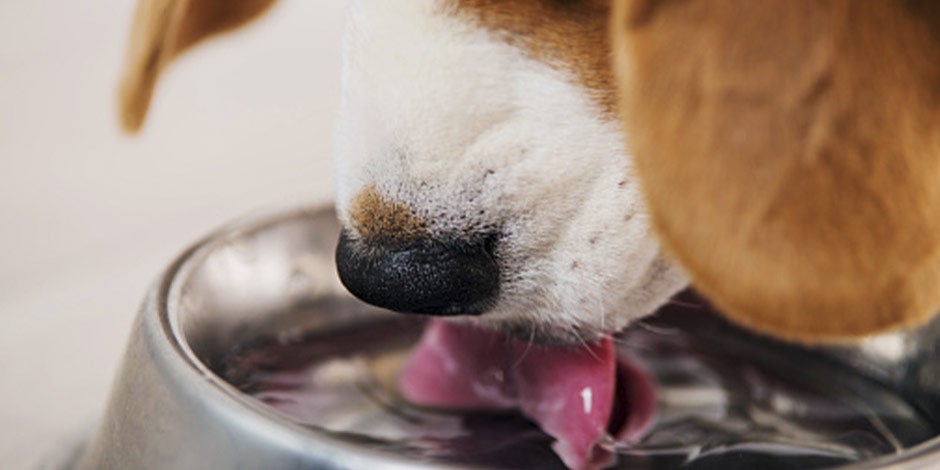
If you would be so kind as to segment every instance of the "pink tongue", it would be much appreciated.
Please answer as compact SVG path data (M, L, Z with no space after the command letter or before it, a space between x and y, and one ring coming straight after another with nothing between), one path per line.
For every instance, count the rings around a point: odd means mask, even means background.
M423 406L443 408L495 410L517 408L556 440L554 450L570 468L583 469L600 468L612 461L613 454L597 445L609 435L621 440L633 440L641 434L652 419L655 406L651 382L636 366L621 360L619 365L610 336L593 344L571 349L543 347L503 336L497 332L435 319L430 322L421 340L414 350L400 377L400 388L406 399Z

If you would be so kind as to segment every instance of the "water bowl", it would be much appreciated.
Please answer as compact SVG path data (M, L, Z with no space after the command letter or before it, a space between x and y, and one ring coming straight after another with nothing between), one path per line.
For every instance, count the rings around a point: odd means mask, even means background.
M369 307L348 296L336 278L332 255L340 228L331 209L321 208L289 212L224 228L183 253L156 282L143 303L100 427L70 465L74 468L264 468L371 469L462 468L549 469L565 467L551 449L552 439L523 417L515 413L443 412L412 406L397 391L396 378L411 346L418 340L426 320ZM940 320L917 330L875 337L853 346L805 348L758 337L725 322L692 292L685 292L652 317L617 335L618 353L633 358L654 380L658 412L651 427L637 442L604 444L617 458L613 468L647 469L894 468L940 468Z

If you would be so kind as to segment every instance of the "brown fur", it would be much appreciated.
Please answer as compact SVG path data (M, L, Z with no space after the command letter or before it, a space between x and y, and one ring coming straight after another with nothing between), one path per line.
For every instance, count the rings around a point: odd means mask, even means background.
M264 12L273 4L274 0L142 0L138 3L132 28L129 47L120 88L120 115L122 125L127 132L134 132L139 130L146 115L156 82L163 69L181 52L209 35L236 28Z
M612 21L617 70L624 92L622 110L653 221L663 243L693 277L694 283L735 320L768 333L806 341L852 337L922 322L940 306L940 59L940 11L929 1L797 0L619 1Z
M605 112L613 116L616 110L616 90L610 63L610 51L607 34L610 0L451 0L451 6L454 13L468 18L486 29L496 32L502 40L520 48L537 60L570 73L591 91L591 97Z
M375 188L370 186L364 189L353 198L348 212L351 223L357 234L365 240L373 242L396 243L406 243L423 237L427 231L427 224L404 204L392 201L381 195Z

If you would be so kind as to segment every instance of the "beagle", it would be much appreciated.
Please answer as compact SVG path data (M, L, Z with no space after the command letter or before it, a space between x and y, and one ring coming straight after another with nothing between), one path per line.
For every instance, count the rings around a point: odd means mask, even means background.
M845 340L923 322L940 306L940 59L940 7L929 1L883 2L875 0L698 0L352 0L345 43L344 86L336 147L337 209L345 229L336 257L342 281L361 299L396 310L446 315L467 314L470 320L541 341L571 343L619 329L654 310L690 282L734 321L765 333L797 341ZM121 116L126 130L140 129L159 73L181 52L210 34L235 28L268 9L274 0L140 0L121 91Z

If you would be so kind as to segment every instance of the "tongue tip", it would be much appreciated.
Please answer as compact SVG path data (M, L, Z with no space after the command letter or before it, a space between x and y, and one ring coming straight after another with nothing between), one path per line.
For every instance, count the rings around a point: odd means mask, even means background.
M597 470L606 468L612 465L616 462L616 455L607 449L596 445L586 450L576 448L562 441L556 441L552 446L552 448L568 469L579 470Z
M617 442L633 443L637 441L650 430L654 423L658 408L656 386L650 374L638 362L620 355L617 362L617 395L621 404L627 405L620 411L625 415L618 430L610 430ZM615 421L619 417L612 416Z
M614 464L617 458L612 446L623 444L629 445L638 442L654 423L657 410L655 383L643 367L635 361L622 355L615 355L615 384L610 398L612 403L610 410L604 417L600 428L565 434L570 428L564 429L560 432L550 432L544 426L554 421L550 418L540 422L544 430L557 439L551 447L568 468L580 470L596 470L606 468Z

